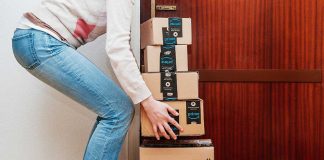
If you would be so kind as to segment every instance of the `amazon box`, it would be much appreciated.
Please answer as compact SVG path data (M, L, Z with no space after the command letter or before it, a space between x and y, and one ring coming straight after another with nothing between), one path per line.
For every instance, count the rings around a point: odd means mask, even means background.
M161 101L163 102L174 108L179 114L179 116L173 116L170 112L170 116L172 117L183 127L184 131L180 132L174 125L170 124L169 124L174 133L178 136L200 136L205 134L204 121L203 99L194 99L194 100L176 101ZM155 137L153 132L152 125L146 114L146 113L142 107L141 108L141 135L144 137Z
M165 141L159 140L161 141L148 140L148 142L143 141L140 147L140 160L214 160L214 148L212 143L210 139L205 139L207 140L189 140Z
M161 72L159 73L142 73L142 76L146 84L152 93L153 97L157 100L163 100L167 101L172 100L178 100L195 99L199 99L198 94L198 83L199 77L198 72Z
M143 49L147 46L154 45L171 45L182 44L187 45L192 44L192 36L191 19L189 18L161 18L155 17L157 18L152 18L145 22L141 24L141 49Z
M144 51L144 72L163 72L167 71L171 72L182 71L188 71L188 63L187 50L187 46L185 45L167 45L165 46L147 46Z

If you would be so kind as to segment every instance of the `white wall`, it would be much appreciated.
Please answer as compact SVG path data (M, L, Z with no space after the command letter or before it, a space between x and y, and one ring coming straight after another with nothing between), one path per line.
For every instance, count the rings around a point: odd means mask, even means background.
M20 66L16 61L11 50L11 37L17 21L23 12L38 4L42 0L28 0L24 1L18 0L0 0L0 74L0 160L81 160L88 137L96 116L96 115L64 95L48 86L31 75ZM116 80L104 50L105 37L100 37L97 41L80 48L80 52L85 55L99 67ZM133 153L137 153L133 145L137 144L137 139L138 135L137 131L131 131L131 146L125 144L121 155L121 159L134 159ZM138 33L139 21L139 1L136 0L135 21L133 28L135 28L133 32L135 57L139 59L139 37ZM138 113L137 118L133 126L138 127ZM128 147L132 149L132 153L128 154L127 149Z

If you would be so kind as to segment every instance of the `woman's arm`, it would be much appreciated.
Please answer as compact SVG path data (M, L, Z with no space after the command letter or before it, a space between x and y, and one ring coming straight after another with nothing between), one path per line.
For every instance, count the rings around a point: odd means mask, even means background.
M135 104L139 103L150 96L151 94L142 77L140 74L139 69L133 54L130 47L130 32L131 28L132 8L132 4L131 0L107 0L106 6L107 10L107 35L106 44L105 48L115 74L120 83L122 87L127 93Z
M183 130L179 125L173 118L169 116L168 111L175 115L179 114L175 110L166 104L156 100L150 95L152 95L141 75L135 59L130 47L130 35L132 12L133 5L131 0L107 0L106 6L107 10L107 36L105 49L109 58L114 72L122 87L125 91L131 98L134 104L141 103L151 121L153 129L157 139L159 139L158 129L167 139L171 138L167 135L166 130L175 139L176 137L168 124L168 121L178 127L181 132Z

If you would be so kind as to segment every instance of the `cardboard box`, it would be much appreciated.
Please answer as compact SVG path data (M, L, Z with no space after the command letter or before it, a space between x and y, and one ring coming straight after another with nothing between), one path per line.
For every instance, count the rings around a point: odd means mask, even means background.
M185 45L169 45L165 46L147 46L144 51L144 72L164 72L167 70L171 72L182 71L188 71L188 65L187 46Z
M197 100L175 101L161 101L165 103L166 103L175 109L179 114L180 115L176 117L172 117L183 127L184 131L185 132L179 132L179 130L174 126L170 124L171 127L175 134L179 136L200 136L205 134L204 121L204 115L203 100L201 99L195 99ZM151 123L146 114L146 113L142 107L141 108L141 135L144 137L155 137L154 134Z
M189 45L187 44L192 44L192 36L191 19L189 18L161 18L155 17L157 18L152 18L145 22L141 24L141 49L143 49L147 46L154 45L167 45L184 44Z
M142 73L142 76L148 87L152 93L153 97L157 100L178 100L195 99L199 99L198 94L198 85L199 77L198 72L163 72L159 73Z
M140 160L214 160L214 148L211 142L211 140L186 140L188 141L192 141L192 143L184 143L180 140L178 141L176 145L170 144L164 145L160 143L162 142L151 142L151 144L142 144L140 147Z

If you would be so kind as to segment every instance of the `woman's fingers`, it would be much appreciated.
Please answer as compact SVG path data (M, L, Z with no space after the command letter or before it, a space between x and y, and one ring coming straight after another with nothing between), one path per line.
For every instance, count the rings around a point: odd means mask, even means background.
M154 124L153 129L154 133L157 140L160 140L160 137L158 133L157 126L155 125Z
M184 131L182 130L184 130L174 118L171 117L170 116L168 121L172 124L182 132Z
M173 119L175 118L173 118L170 116L169 115L168 121L176 127L182 132L183 132L183 128L179 125L180 124ZM170 106L167 107L167 108L169 112L175 116L179 116L179 114L175 109Z
M166 132L162 124L159 124L158 126L161 133L166 139L170 139L170 137Z
M175 109L170 106L167 106L168 111L173 115L175 116L179 116L179 114Z
M151 101L150 103L146 103L146 106L157 106L155 107L144 107L145 111L147 114L152 124L154 134L157 140L160 140L161 137L165 137L166 139L170 139L170 135L173 139L177 139L177 137L174 132L171 128L169 124L170 123L176 127L177 128L178 128L182 133L183 129L170 115L179 116L179 114L175 109L168 105L164 103L162 103L158 101ZM156 103L156 105L153 104Z
M167 122L164 122L163 125L164 127L174 140L178 139L177 138L177 137Z

